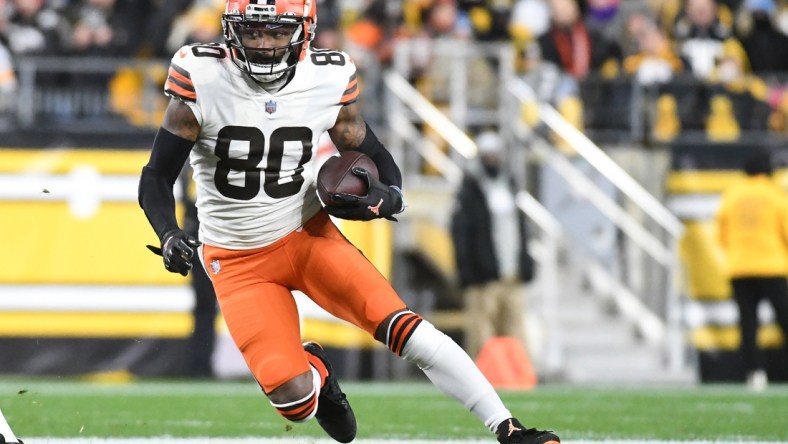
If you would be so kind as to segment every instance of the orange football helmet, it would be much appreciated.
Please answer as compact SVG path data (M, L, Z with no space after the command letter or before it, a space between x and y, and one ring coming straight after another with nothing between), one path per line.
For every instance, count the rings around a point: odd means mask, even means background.
M316 26L316 0L227 0L225 12L222 16L222 22L225 39L233 62L243 71L258 81L265 83L275 80L295 67L298 62L304 59L309 44L314 39ZM250 32L262 32L254 30L264 30L268 31L285 30L294 32L288 45L265 48L244 46L243 36Z

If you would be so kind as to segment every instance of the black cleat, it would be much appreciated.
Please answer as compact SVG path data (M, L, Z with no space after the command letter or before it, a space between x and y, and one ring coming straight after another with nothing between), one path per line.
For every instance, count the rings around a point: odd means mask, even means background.
M303 346L304 350L320 359L328 369L328 375L324 386L321 390L318 399L318 409L316 413L316 420L332 439L342 443L349 443L355 438L357 431L357 425L354 413L345 395L341 390L336 379L331 365L322 347L314 342L305 342Z
M550 431L541 431L533 428L527 429L515 418L510 418L501 423L498 427L496 433L498 442L502 444L560 444L560 438Z
M24 444L22 440L17 438L19 440L17 441L6 441L5 437L0 432L0 444Z

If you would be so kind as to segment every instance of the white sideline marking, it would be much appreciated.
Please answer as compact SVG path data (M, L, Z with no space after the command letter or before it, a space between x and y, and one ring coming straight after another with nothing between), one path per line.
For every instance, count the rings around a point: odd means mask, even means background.
M170 437L148 438L55 438L41 437L29 439L22 437L25 444L151 444L155 443L178 444L337 444L334 440L315 438L297 438L283 439L261 438L174 438ZM774 444L774 442L756 441L716 441L702 440L684 441L638 440L562 440L562 444L698 444ZM357 444L389 444L396 443L419 444L469 444L492 443L495 439L461 440L421 440L399 439L360 439L353 442Z

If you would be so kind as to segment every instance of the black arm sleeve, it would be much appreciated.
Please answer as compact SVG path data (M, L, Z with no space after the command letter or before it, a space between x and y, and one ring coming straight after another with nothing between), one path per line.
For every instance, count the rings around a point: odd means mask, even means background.
M400 189L402 188L402 178L401 173L393 158L389 152L378 139L367 123L366 128L366 134L364 139L356 150L369 156L378 168L379 176L379 180L386 185L393 185Z
M147 218L160 240L169 231L178 228L175 212L175 202L173 188L175 182L193 146L194 142L178 136L164 129L160 128L154 140L153 146L148 164L142 170L138 192L138 200Z

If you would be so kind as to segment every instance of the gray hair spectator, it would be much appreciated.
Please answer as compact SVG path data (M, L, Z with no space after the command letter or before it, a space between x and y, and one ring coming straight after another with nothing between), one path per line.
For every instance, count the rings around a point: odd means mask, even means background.
M607 39L601 34L587 27L583 21L578 4L573 0L550 0L549 4L551 11L551 28L538 39L542 59L558 66L565 72L577 80L583 80L590 72L602 69L605 64L610 61L620 61L622 55L620 46L616 43Z
M54 9L48 6L45 0L14 0L10 6L11 14L6 28L5 37L7 41L9 50L14 54L55 54L61 51L62 35L65 23L61 15Z

